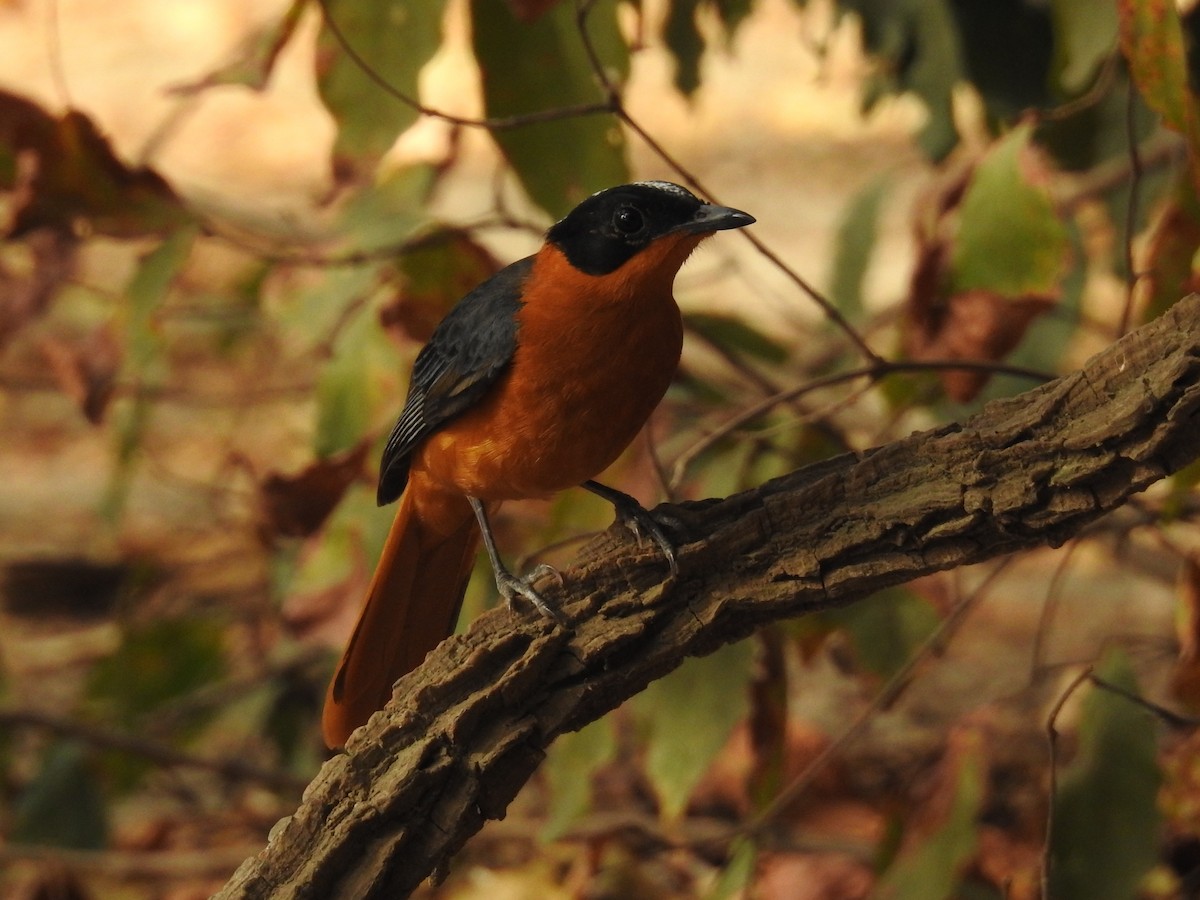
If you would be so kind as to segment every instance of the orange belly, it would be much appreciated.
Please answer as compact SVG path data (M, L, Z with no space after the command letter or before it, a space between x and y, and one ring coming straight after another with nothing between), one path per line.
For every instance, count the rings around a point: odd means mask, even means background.
M609 280L603 294L580 273L553 257L538 262L555 270L531 275L557 287L553 296L544 292L520 311L517 350L508 369L482 401L429 437L414 453L413 474L448 489L489 501L542 497L592 479L611 464L636 436L664 394L677 368L682 344L682 325L669 280L647 291L644 279L638 292L625 289L625 281Z

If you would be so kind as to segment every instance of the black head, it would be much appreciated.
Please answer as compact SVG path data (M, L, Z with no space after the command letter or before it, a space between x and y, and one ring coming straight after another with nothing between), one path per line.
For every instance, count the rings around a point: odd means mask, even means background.
M610 188L592 195L549 229L546 240L559 248L575 268L590 275L604 275L614 271L658 238L675 233L705 234L752 224L756 219L738 210L704 203L684 188L670 182L646 181Z

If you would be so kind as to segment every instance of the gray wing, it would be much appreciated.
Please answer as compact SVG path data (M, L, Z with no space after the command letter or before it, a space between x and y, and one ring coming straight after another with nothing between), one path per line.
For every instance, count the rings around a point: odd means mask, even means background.
M509 364L517 347L518 318L523 286L532 267L533 256L511 264L464 296L442 321L415 360L405 405L383 451L376 502L381 506L398 499L407 482L411 454L419 443L447 422L479 401Z

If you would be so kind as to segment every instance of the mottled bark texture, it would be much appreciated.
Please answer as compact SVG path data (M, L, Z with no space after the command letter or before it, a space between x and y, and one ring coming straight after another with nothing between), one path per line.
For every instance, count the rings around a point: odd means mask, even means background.
M593 721L690 657L747 636L762 624L852 602L918 576L1042 545L1057 545L1140 490L1200 457L1200 297L1193 296L1089 361L1083 370L1013 398L993 403L968 421L813 465L724 500L658 508L681 536L680 572L673 580L650 542L641 548L626 531L614 527L586 548L562 585L546 578L537 586L573 623L570 632L533 613L489 612L464 634L443 643L421 667L398 682L394 701L351 739L347 753L329 761L309 787L297 812L276 826L266 849L240 867L219 898L394 898L404 896L447 861L487 819L501 817L556 735Z

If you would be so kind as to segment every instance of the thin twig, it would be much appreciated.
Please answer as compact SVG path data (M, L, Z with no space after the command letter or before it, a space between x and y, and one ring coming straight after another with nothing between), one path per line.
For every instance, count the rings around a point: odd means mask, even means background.
M1037 112L1037 118L1042 121L1062 121L1098 104L1112 86L1124 57L1115 46L1105 58L1092 83L1084 93L1057 106Z
M1135 132L1135 118L1137 93L1130 82L1127 86L1127 97L1125 122L1130 168L1128 199L1124 225L1124 258L1126 269L1126 296L1114 339L1119 338L1125 334L1132 318L1136 287L1140 278L1135 268L1136 263L1133 248L1136 220L1140 205L1140 189L1143 176L1143 167Z
M386 93L420 114L438 118L452 124L498 131L567 118L598 114L612 114L637 136L693 189L711 199L716 197L633 117L623 105L618 87L608 75L588 30L587 19L594 4L588 0L576 0L576 22L585 54L605 97L603 101L544 110L506 117L486 118L462 117L428 107L398 89L379 74L355 49L330 13L327 0L318 0L326 26L347 55L371 81ZM844 332L866 360L876 364L882 360L838 309L819 291L756 236L743 231L742 236L765 258L820 307L825 316Z
M1044 840L1042 854L1042 869L1041 878L1042 900L1051 900L1050 883L1053 862L1052 841L1055 820L1054 814L1057 795L1058 737L1057 720L1067 701L1075 692L1092 675L1092 667L1088 666L1075 676L1057 700L1048 717L1046 726L1048 747L1049 787Z
M362 250L325 254L308 250L298 252L277 250L273 248L247 246L252 237L210 222L205 226L211 236L239 249L248 251L261 261L276 264L316 268L354 267L372 263L392 261L399 257L433 246L461 234L494 229L513 229L541 236L545 230L542 225L505 214L492 214L473 221L459 224L442 223L397 242Z
M1069 213L1086 201L1093 199L1117 188L1130 180L1132 172L1131 158L1127 155L1101 161L1085 172L1075 175L1062 174L1055 179L1053 189L1055 204L1063 213ZM1178 134L1162 131L1149 136L1137 147L1136 156L1139 161L1143 175L1151 169L1163 166L1183 157L1186 153L1186 146ZM1110 336L1106 329L1104 337Z
M606 72L587 27L587 18L594 3L590 0L576 0L576 23L584 49L594 73L605 94L610 111L656 155L682 178L688 186L710 200L718 199L707 187L636 120L629 113L621 101L618 89ZM741 234L756 250L817 304L825 315L841 330L867 360L876 363L882 360L836 307L819 291L771 250L755 235L742 228Z
M1064 549L1047 587L1046 595L1035 632L1031 656L1030 681L1035 682L1042 673L1044 664L1042 657L1046 634L1057 610L1062 587L1073 554L1082 544L1077 540L1072 540Z
M835 738L752 819L735 830L735 835L760 838L765 829L789 806L809 788L824 769L846 746L849 742L863 731L875 715L894 704L911 683L915 672L928 658L943 653L949 636L953 635L968 613L979 601L1008 563L1005 559L968 595L960 600L932 633L928 635L906 663L895 673L869 703L839 735Z
M262 767L238 758L214 758L197 756L160 743L153 743L134 736L30 709L0 709L0 724L7 728L31 728L49 731L59 736L77 739L91 745L140 757L164 766L175 766L210 771L228 780L259 782L274 789L299 792L308 784L308 780L283 771Z
M380 75L368 61L359 54L331 14L327 0L318 0L325 25L346 54L363 73L368 78L387 94L420 114L437 118L450 124L496 131L509 130L562 119L601 114L612 114L615 110L610 102L588 103L540 110L505 117L489 118L464 117L426 106L416 99L402 92Z
M651 424L643 428L642 433L651 464L654 480L659 489L659 493L667 502L676 503L679 498L675 489L668 481L667 474L667 469Z
M289 384L254 386L235 391L198 391L191 387L180 385L152 385L125 380L117 382L113 388L113 398L132 398L191 408L213 408L226 409L232 406L246 407L258 404L272 404L291 397L312 395L314 382L297 382ZM44 373L0 372L0 390L18 393L45 393L62 394L61 384Z
M63 104L69 109L74 108L74 104L66 75L63 59L61 19L58 0L49 0L47 11L48 20L46 37L48 58L52 80Z
M714 339L700 330L693 328L686 328L687 333L693 341L699 341L709 348L731 370L755 388L758 393L764 396L772 396L780 392L781 388L768 377L744 359L729 346Z
M0 867L21 863L54 864L71 871L89 873L115 879L157 880L168 879L226 878L244 859L261 850L260 846L209 847L198 850L139 852L110 850L102 851L71 850L65 848L7 843L0 845Z
M1158 718L1169 727L1181 730L1193 730L1200 727L1200 718L1179 714L1147 699L1144 697L1094 674L1089 670L1087 674L1090 681L1097 687L1115 694L1148 711Z
M869 378L873 384L890 375L905 372L960 370L1012 375L1037 381L1047 381L1051 376L1046 373L1011 364L982 360L908 360L890 361L881 359L871 365L825 376L784 390L740 411L679 455L672 468L669 484L675 487L682 482L687 469L696 458L720 440L784 403L790 402L809 392L861 378Z

